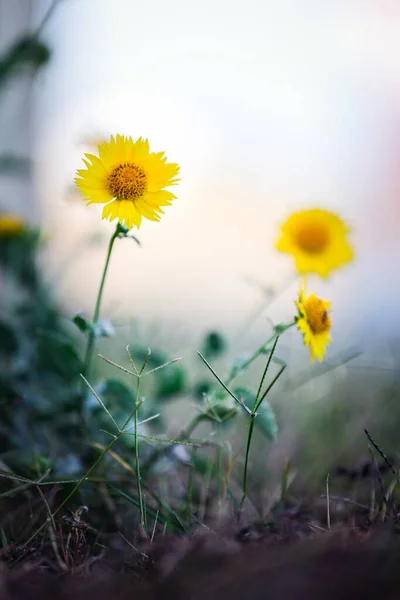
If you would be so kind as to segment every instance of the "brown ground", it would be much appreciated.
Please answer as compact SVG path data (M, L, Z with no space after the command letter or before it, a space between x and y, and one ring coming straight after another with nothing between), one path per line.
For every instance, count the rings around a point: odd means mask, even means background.
M16 548L3 557L0 593L0 600L46 600L55 597L59 600L133 600L138 597L142 600L251 600L291 600L370 599L400 599L400 541L393 522L382 526L375 524L374 529L363 527L337 527L335 531L309 529L310 535L304 535L303 524L291 521L290 525L277 532L272 529L258 526L236 530L234 534L224 531L214 532L201 527L189 537L164 536L154 543L143 542L139 552L107 552L95 559L87 557L81 565L76 564L65 571L45 557L44 546L32 545L24 555Z

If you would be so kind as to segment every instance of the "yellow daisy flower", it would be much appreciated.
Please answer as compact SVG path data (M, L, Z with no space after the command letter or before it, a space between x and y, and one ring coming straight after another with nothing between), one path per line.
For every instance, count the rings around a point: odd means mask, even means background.
M84 161L86 168L77 171L78 176L75 180L77 186L88 204L97 203L105 204L101 218L112 220L116 219L130 229L134 225L139 228L143 217L153 221L159 221L163 211L161 207L168 206L176 196L165 188L175 184L179 181L176 177L179 171L179 166L174 163L167 163L163 152L155 153L150 153L148 141L141 138L134 142L131 137L118 136L111 136L110 142L104 142L98 145L98 156L86 153Z
M296 318L296 324L299 330L303 335L304 346L305 345L310 347L310 358L313 363L316 357L321 363L325 353L326 347L330 341L331 319L329 312L331 305L330 301L325 301L313 294L306 297L304 286L300 291L298 300L296 304L299 314Z
M16 215L4 213L0 213L0 237L12 237L19 234L25 229L25 225L23 220Z
M292 254L295 260L297 270L300 274L315 273L325 278L329 275L332 270L352 261L353 257L353 250L346 240L349 229L342 219L338 216L325 210L319 209L309 209L292 214L281 227L281 236L276 245L278 250Z

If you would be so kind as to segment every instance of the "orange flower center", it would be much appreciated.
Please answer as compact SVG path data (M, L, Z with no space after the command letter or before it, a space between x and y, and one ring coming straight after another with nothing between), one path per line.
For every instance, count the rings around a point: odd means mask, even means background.
M326 248L330 240L329 231L327 227L323 224L317 223L312 224L306 224L300 227L295 234L295 238L298 246L307 253L316 254L323 252Z
M147 189L147 176L143 169L133 163L126 162L115 167L108 176L107 181L108 188L113 195L118 199L123 200L135 200L144 194Z
M326 308L326 302L311 293L308 299L304 301L305 317L311 329L314 334L320 334L329 331L331 328L331 319Z

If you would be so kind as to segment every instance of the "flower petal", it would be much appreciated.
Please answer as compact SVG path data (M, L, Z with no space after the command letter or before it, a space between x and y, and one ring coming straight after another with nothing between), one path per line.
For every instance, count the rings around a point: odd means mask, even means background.
M104 203L103 218L112 220L117 218L129 228L134 225L139 228L143 217L153 221L158 221L163 211L161 207L170 205L177 196L163 188L178 183L179 166L174 163L168 163L164 152L150 153L148 139L139 138L134 142L132 138L117 134L98 146L99 157L92 154L86 154L83 161L86 168L78 170L75 182L82 195L83 199L89 204L96 203ZM113 170L126 163L131 163L142 170L142 177L146 178L146 184L145 191L142 196L133 194L131 198L123 179L120 186L122 198L118 197L119 188L114 186L110 192L110 175L116 176ZM121 178L124 172L119 169L117 175ZM127 165L125 171L130 169Z

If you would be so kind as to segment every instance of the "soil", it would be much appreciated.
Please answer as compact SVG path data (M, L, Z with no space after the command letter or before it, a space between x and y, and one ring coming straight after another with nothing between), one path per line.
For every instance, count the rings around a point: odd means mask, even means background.
M290 599L303 600L375 598L400 599L400 537L397 532L397 522L393 511L383 519L382 509L372 515L368 506L353 504L345 499L330 500L331 510L326 524L326 499L321 499L312 509L303 503L276 514L276 520L268 523L254 523L244 526L232 521L214 529L199 525L188 535L157 534L153 541L146 538L138 539L136 549L120 545L121 537L109 538L102 552L94 551L100 542L94 543L89 529L78 529L64 520L58 535L47 533L24 549L12 544L1 551L0 600L46 600L56 596L58 600L87 600L92 597L98 600L156 600L233 600Z

